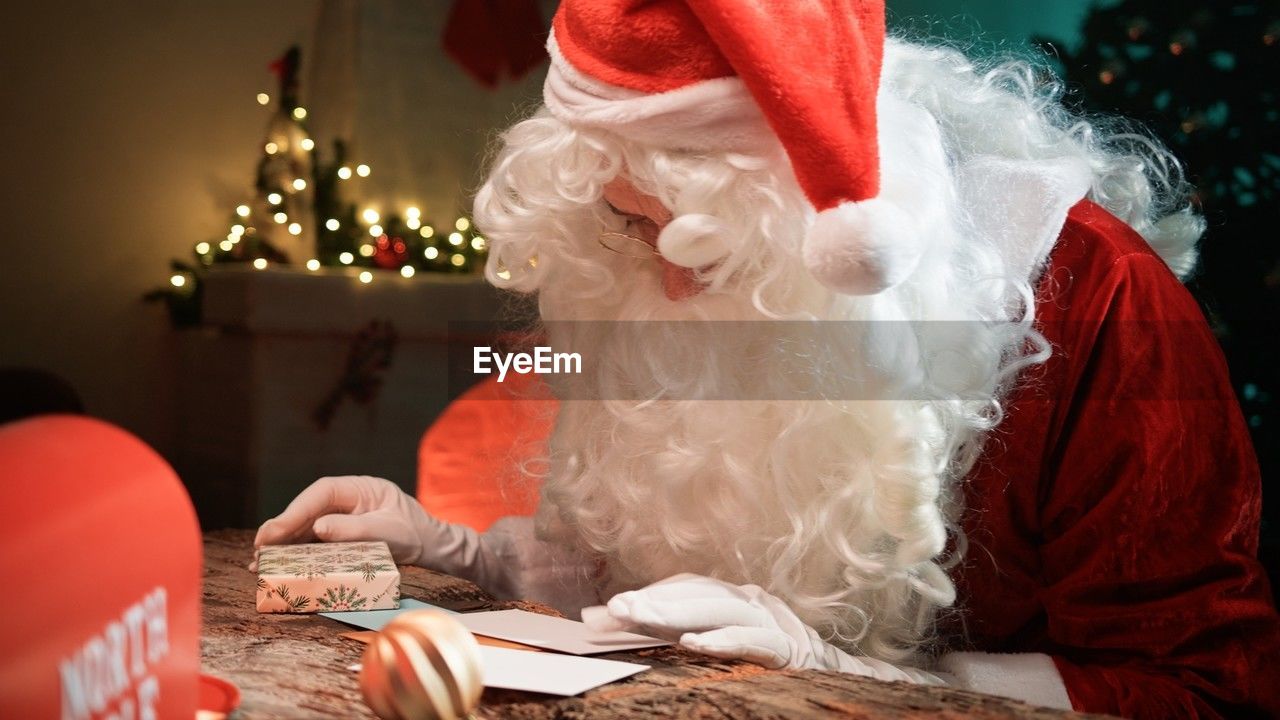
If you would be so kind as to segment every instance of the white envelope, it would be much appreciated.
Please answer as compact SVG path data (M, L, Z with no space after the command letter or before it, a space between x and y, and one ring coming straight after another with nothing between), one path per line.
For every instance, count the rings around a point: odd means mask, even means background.
M485 646L480 646L483 668L484 682L487 687L536 692L565 696L577 695L599 686L620 680L648 669L647 665L612 660L533 652Z
M609 660L480 646L484 686L492 688L516 690L563 696L577 695L599 686L620 680L648 669L648 665ZM351 671L360 671L361 664L348 666Z

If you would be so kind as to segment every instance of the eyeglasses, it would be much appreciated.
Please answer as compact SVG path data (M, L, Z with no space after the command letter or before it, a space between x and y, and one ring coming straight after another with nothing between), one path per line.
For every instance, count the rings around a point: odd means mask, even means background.
M643 239L625 232L605 231L598 236L598 241L601 247L611 252L633 259L645 260L658 255L656 248L651 244ZM634 214L622 211L606 200L605 206L615 215L624 220L629 224L640 217Z
M599 245L609 251L629 258L645 260L658 255L656 248L641 238L621 232L607 231L600 234L598 238Z

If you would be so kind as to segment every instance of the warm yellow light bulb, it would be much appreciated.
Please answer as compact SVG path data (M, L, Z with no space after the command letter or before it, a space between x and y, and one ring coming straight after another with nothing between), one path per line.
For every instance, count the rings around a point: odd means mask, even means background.
M481 236L477 236L472 239L470 244L473 249L477 251L481 251L485 250L486 244L485 239Z
M371 174L371 169L369 165L365 164L359 164L355 170L356 174L362 177L367 177Z
M283 199L282 195L278 193L272 192L267 195L267 200L269 204L275 205L280 204Z
M307 184L305 180L301 178L298 178L293 181L292 185L295 190L299 191L306 190Z
M455 227L459 232L463 232L467 231L470 227L470 221L466 218L458 218L455 223Z
M311 271L316 271L320 269L321 265L318 259L311 258L306 263L307 269Z
M506 280L510 280L511 274L509 270L505 269L500 269L502 270L498 270L496 274L499 279Z
M362 214L364 221L368 223L377 223L380 219L379 213L374 209L370 207L365 209Z
M265 151L268 155L273 155L277 153L280 147L274 142L267 142L264 147Z
M314 140L308 137L309 138L303 138L300 142L302 149L306 151L310 151L314 149L315 145Z
M170 281L173 286L177 288L185 287L186 281L186 277L180 274L176 274L170 277Z
M208 242L201 242L196 244L195 249L197 253L202 255L206 254L210 251L211 247Z
M281 224L287 222L288 218L287 214L283 212L278 212L274 214L273 218L276 223Z
M266 93L259 92L256 97L258 104L265 106L270 103L270 96Z
M333 231L337 231L340 226L339 220L331 218L326 221L325 226L328 230Z
M298 120L304 120L307 116L307 112L305 108L301 107L296 107L292 112L293 117Z
M236 209L237 215L242 218L246 218L249 216L251 211L248 205L241 204Z
M406 219L406 225L408 229L413 230L417 230L421 225L420 219L417 217L410 217Z
M268 265L268 261L264 258L256 258L253 262L253 267L258 270L265 269Z
M401 268L400 273L404 278L410 278L414 276L416 271L413 266L406 265Z
M456 246L460 246L463 244L464 240L461 234L457 232L453 232L448 236L448 240L450 244Z
M297 236L301 234L302 230L302 227L299 223L295 222L288 225L288 232L292 235Z
M231 251L235 244L228 240L224 240L219 243L219 247L223 252L227 252Z
M450 258L450 261L453 266L457 267L461 267L465 262L465 258L463 255L454 253Z
M352 171L350 167L343 166L338 169L337 172L338 177L343 180L350 179L352 176Z
M369 244L362 244L359 248L359 252L362 257L372 257L375 253L375 249L373 245Z
M241 224L234 224L230 229L230 234L237 236L243 235L245 232L245 227Z
M429 225L423 225L419 232L422 238L429 238L433 237L434 233L434 228Z
M371 282L373 278L372 272L366 271L362 271L358 277L361 283L367 284Z
M342 252L339 256L339 263L346 265L350 265L354 260L354 255L350 252Z
M420 217L421 213L420 209L415 206L409 206L405 211L406 217L411 218L416 218Z
M439 250L434 247L429 247L424 250L424 257L429 260L435 260L439 255Z

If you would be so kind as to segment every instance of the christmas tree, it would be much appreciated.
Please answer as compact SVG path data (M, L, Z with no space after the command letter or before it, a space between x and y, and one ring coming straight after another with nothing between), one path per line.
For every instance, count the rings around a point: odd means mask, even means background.
M245 235L261 243L265 252L281 260L300 263L314 256L316 241L313 217L312 155L315 145L304 127L307 113L298 101L298 78L300 53L297 47L292 47L272 67L279 80L278 104L269 122L255 184L255 196L250 203L237 208L238 214L247 221Z
M1144 123L1184 161L1188 178L1196 188L1195 200L1209 221L1209 230L1201 246L1201 266L1191 285L1219 332L1266 477L1280 476L1280 420L1273 399L1280 390L1280 244L1274 217L1280 186L1280 27L1280 0L1204 2L1200 0L1126 0L1094 8L1084 24L1084 42L1075 51L1050 40L1039 41L1060 57L1075 100L1088 112L1124 115ZM1280 503L1270 503L1265 533L1280 542Z

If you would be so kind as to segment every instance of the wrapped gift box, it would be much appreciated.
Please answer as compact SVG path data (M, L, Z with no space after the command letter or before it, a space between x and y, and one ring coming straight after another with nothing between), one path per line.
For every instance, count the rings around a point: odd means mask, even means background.
M400 575L386 543L380 542L325 543L261 547L258 558L257 611L267 613L304 613L395 609L399 607Z

